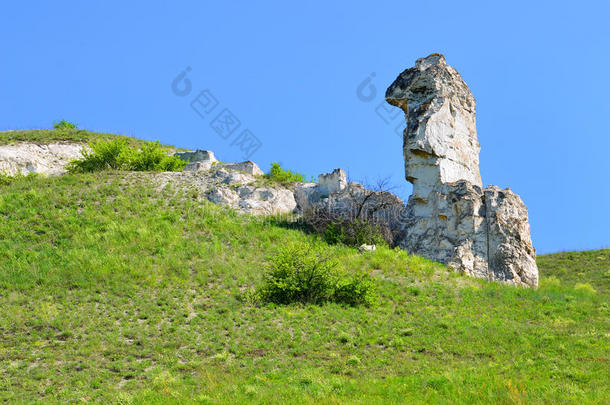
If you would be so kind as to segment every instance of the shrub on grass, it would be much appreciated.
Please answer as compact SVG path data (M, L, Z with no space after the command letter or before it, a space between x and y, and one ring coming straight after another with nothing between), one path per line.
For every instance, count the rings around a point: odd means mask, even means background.
M89 148L82 148L82 160L74 160L69 163L68 168L69 172L92 172L104 170L119 170L124 167L128 158L129 149L125 140L121 139L117 139L109 141L100 141L88 144Z
M285 246L273 257L267 265L263 283L254 293L254 298L266 303L287 304L295 303L312 304L322 304L328 302L332 302L354 306L361 305L373 305L376 300L375 286L373 280L366 274L347 277L340 274L337 270L337 262L317 252L311 245L301 244Z
M367 273L360 273L347 278L339 279L335 287L334 296L334 301L352 306L356 306L363 304L367 306L371 306L377 302L377 296L375 292L375 287L373 279Z
M74 123L69 121L63 120L61 120L61 121L53 123L53 128L56 129L62 130L63 129L77 129L77 125Z
M266 176L269 179L282 183L305 182L305 176L304 174L283 169L279 163L274 162L269 172Z
M596 290L595 289L591 284L587 283L576 283L574 287L574 290L587 294L596 294Z
M100 141L89 144L89 149L85 148L82 153L83 157L81 160L73 160L68 166L69 172L92 172L105 170L161 171L179 171L184 169L186 163L177 157L167 155L158 141L145 144L141 149L135 149L128 146L126 140L122 139L116 139L108 141Z
M184 169L186 162L177 157L167 155L163 149L159 141L144 144L139 151L132 149L130 151L128 162L129 170L140 171L179 171Z
M333 244L342 243L349 246L356 247L363 245L361 244L388 245L380 226L372 225L369 221L354 219L338 219L327 224L326 228L323 235L328 244Z

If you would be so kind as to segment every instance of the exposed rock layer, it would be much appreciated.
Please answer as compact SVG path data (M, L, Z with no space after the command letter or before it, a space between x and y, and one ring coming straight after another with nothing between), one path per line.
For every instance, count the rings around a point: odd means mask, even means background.
M447 65L442 55L434 54L416 61L416 66L401 73L386 92L386 101L404 111L407 122L403 145L406 179L413 183L414 191L407 204L406 217L398 244L410 252L445 263L458 270L473 276L520 285L537 286L538 272L535 260L535 250L531 243L527 209L519 197L509 190L491 186L482 190L478 164L480 147L477 140L475 121L475 101L467 86L455 69Z
M66 172L65 165L71 160L81 158L82 144L57 143L45 144L23 143L4 145L0 146L0 173L12 175L20 174L37 173L52 175L62 174Z

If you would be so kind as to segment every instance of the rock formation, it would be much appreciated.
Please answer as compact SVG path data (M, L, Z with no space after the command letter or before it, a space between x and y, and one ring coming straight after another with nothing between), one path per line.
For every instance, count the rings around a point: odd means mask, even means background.
M181 153L176 155L190 162L183 172L174 172L156 173L152 176L152 180L161 187L170 184L185 188L198 190L204 198L214 203L232 208L239 212L257 215L271 215L293 213L297 207L293 191L284 187L274 187L264 184L261 177L264 173L254 162L250 161L238 163L220 163L211 151L199 151Z
M15 143L17 144L4 145L0 146L0 173L12 175L20 174L37 173L52 175L58 175L66 172L65 166L69 161L82 157L81 153L83 146L79 144L61 143L40 144L28 143Z
M329 223L346 220L351 221L365 221L377 227L386 241L392 242L395 235L401 232L405 207L403 201L395 195L378 186L376 190L368 189L362 185L354 182L348 182L345 171L341 169L336 169L332 172L318 175L318 183L307 183L297 184L294 190L294 194L297 205L297 212L303 214L305 221L319 231L323 233Z
M531 243L527 209L519 197L509 190L491 186L483 189L478 165L480 148L477 138L475 119L475 99L457 71L445 63L445 58L438 53L416 61L416 67L403 71L387 90L386 101L404 111L407 123L404 135L403 149L406 179L413 184L413 192L408 202L402 231L396 244L408 251L446 264L469 275L518 285L537 286L538 272L535 260L535 250Z
M230 207L240 212L258 215L289 214L302 214L306 221L322 232L333 222L365 221L381 230L385 239L412 253L444 263L457 270L472 276L519 285L537 287L538 272L535 260L535 250L531 243L527 209L518 195L507 189L491 186L483 189L479 169L479 153L475 117L475 99L457 71L446 64L443 55L434 54L416 61L416 67L403 71L385 93L387 102L402 109L407 122L403 147L406 179L413 184L413 192L407 204L381 187L373 191L360 184L349 182L342 168L319 176L318 183L274 184L262 178L263 172L254 162L220 163L211 151L201 150L182 152L175 155L188 162L183 172L131 174L150 177L159 188L169 184L200 191L199 195L214 203ZM38 144L0 145L0 170L10 174L33 172L60 174L69 160L80 157L82 145Z
M198 149L198 150L191 152L180 152L173 155L189 163L185 166L185 170L190 171L208 170L218 161L215 157L212 151Z

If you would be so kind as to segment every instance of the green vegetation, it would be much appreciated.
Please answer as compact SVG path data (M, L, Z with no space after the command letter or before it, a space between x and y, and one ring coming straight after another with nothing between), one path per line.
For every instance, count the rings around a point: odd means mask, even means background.
M299 243L283 247L270 261L267 266L264 282L256 291L254 295L255 301L261 301L266 303L287 304L295 303L310 304L321 304L331 302L355 306L360 305L371 305L375 303L376 298L374 282L368 274L355 274L347 276L336 271L338 263L329 256L324 249L312 244Z
M269 173L264 176L269 179L279 183L286 184L297 182L305 182L305 176L304 174L283 169L279 163L274 162L271 167Z
M540 256L541 286L535 291L462 277L437 264L387 247L363 254L343 245L327 246L320 236L305 233L291 224L245 216L204 202L196 193L166 189L158 190L146 182L147 173L127 177L110 171L49 178L20 178L0 188L0 403L68 403L79 402L133 404L244 403L488 403L509 404L552 403L609 403L609 317L610 249ZM264 283L264 267L283 245L312 244L336 260L337 270L350 275L367 273L374 281L379 299L375 306L323 305L255 305L246 300L248 292Z
M326 242L332 244L342 243L348 246L357 247L363 244L372 245L370 244L383 245L387 244L383 237L382 233L379 228L366 221L357 219L349 220L339 220L331 222L327 225L323 235Z
M177 157L168 155L159 142L150 142L143 145L140 148L130 147L124 139L115 139L107 141L101 140L94 143L89 143L89 149L82 150L83 158L80 160L73 160L68 166L69 171L75 173L79 173L109 170L152 171L180 171L184 169L186 162Z
M30 180L41 175L34 173L29 173L26 175L19 173L15 175L10 175L4 172L0 172L0 186L8 185L14 182L23 180L25 178L30 179Z
M77 125L75 123L68 121L64 120L60 120L62 121L56 122L55 121L53 125L54 129L64 130L69 129L67 130L72 130L77 129Z
M537 261L539 266L547 271L543 274L548 277L552 277L563 284L573 287L580 283L591 285L599 294L610 295L610 249L603 249L605 250L563 252L549 255L539 256Z
M27 142L43 144L55 142L86 143L90 142L107 141L118 139L123 139L130 147L140 147L150 142L146 141L137 138L107 133L98 133L80 129L75 129L64 127L59 129L20 130L8 131L0 132L0 145L12 144L22 142ZM163 148L172 151L178 150L174 147L169 145L163 145Z

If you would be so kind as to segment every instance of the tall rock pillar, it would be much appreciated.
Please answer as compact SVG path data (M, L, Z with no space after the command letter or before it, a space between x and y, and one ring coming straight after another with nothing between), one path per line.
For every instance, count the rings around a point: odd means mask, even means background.
M493 186L483 189L479 169L479 156L480 146L477 140L474 97L458 72L446 63L443 55L434 54L416 61L416 66L402 72L386 91L386 102L403 109L407 123L404 133L403 149L406 179L413 184L413 192L407 205L407 216L397 244L411 252L447 264L455 269L476 277L515 284L536 287L538 282L538 272L535 260L535 250L531 243L527 209L519 197L508 189L503 189Z

